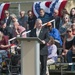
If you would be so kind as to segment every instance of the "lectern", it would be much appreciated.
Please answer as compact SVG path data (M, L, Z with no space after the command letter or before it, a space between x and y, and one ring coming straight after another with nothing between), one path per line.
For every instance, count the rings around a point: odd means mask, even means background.
M22 38L18 37L20 38L16 38L21 42L21 75L40 75L40 46L41 40L40 39L36 37L32 37Z

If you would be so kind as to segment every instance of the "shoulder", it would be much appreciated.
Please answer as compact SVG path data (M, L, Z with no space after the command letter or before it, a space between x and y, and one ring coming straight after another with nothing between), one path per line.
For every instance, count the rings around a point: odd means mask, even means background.
M54 28L52 28L52 31L58 32L58 29Z
M9 38L9 36L3 36L3 39L8 40Z
M51 46L56 49L57 49L57 46L54 44Z

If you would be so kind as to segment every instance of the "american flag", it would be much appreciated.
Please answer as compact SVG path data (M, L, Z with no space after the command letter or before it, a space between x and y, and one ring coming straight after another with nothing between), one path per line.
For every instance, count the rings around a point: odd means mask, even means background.
M58 9L59 11L59 15L62 15L60 14L61 12L61 11L65 6L67 2L67 0L51 0L49 1L41 1L43 2L38 1L33 3L33 12L37 18L39 16L39 12L40 8L44 9L44 10L47 14L52 15L53 11L55 10L53 9Z
M4 17L4 12L6 9L7 11L10 5L10 3L1 3L0 6L0 19L1 21Z

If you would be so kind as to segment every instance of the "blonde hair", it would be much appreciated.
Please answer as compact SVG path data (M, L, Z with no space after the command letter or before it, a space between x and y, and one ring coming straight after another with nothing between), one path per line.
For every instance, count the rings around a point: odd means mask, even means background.
M64 17L67 17L68 19L68 23L70 20L70 18L68 14L64 14L63 19L64 21Z
M17 18L18 17L14 14L12 14L9 16Z

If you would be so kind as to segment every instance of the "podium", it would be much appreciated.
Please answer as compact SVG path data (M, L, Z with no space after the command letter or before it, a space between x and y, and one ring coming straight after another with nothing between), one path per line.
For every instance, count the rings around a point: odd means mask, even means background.
M36 37L32 37L22 38L18 37L20 38L16 38L21 42L21 75L40 75L40 43L41 43L40 39Z

